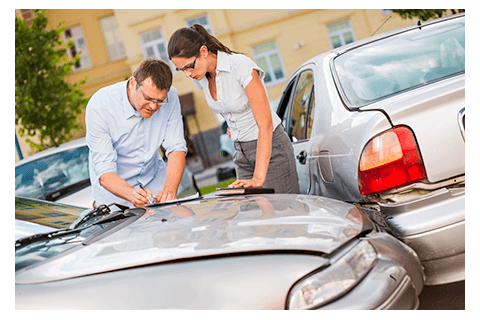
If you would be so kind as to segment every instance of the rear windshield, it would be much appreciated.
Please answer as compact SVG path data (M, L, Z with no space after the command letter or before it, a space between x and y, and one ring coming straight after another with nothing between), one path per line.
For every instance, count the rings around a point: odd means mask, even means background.
M357 108L396 94L448 77L465 72L465 20L462 18L438 23L420 28L371 43L347 52L334 59L334 69L338 78L339 85L343 92L346 104L352 107Z

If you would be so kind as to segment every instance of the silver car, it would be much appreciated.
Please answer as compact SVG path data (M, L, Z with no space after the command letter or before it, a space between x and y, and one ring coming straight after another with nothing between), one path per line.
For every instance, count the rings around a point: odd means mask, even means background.
M100 206L95 210L86 210L67 228L18 239L15 244L15 309L285 309L414 309L418 307L418 296L424 286L424 275L420 261L412 249L384 231L367 216L377 212L332 199L306 195L267 195L208 196L202 198L176 201L132 209ZM38 224L42 216L48 220L53 214L57 220L71 221L78 208L44 201L16 197L16 215L36 217Z
M386 221L395 236L413 248L418 254L426 270L427 284L440 284L464 279L465 261L465 18L463 14L426 22L356 42L317 56L302 64L291 77L285 89L277 111L292 140L297 163L301 193L325 196L373 208L382 213L378 218Z
M15 195L30 198L47 200L76 206L93 208L93 198L89 176L88 161L88 156L89 150L84 137L64 144L56 148L53 148L40 152L20 161L15 164ZM195 195L199 190L193 175L186 167L177 193L177 198Z

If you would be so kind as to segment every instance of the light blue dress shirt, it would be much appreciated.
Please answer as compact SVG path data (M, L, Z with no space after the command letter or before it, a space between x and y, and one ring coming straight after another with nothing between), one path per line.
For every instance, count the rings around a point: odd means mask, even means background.
M155 194L164 188L166 173L166 166L159 152L159 147L163 146L166 155L173 151L182 151L187 152L177 88L171 87L168 96L168 103L164 105L149 118L143 118L140 113L133 108L127 97L127 90L128 80L101 89L92 96L86 108L86 139L89 150L89 169L93 195L98 204L109 204L114 202L132 207L131 203L112 194L100 185L99 179L104 173L111 172L116 173L128 183L135 187L141 183L146 188L151 190Z

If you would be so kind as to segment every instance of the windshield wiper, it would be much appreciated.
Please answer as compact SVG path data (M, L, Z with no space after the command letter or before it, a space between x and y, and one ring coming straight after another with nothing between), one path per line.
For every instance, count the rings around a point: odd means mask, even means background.
M111 211L110 207L114 205L118 207L122 212L125 212L129 208L126 206L121 205L116 203L111 203L113 204L105 205L100 205L88 213L82 218L79 221L78 219L72 223L69 227L69 229L73 229L77 228L84 223L91 219L99 216L106 215L111 213Z
M91 184L89 178L85 179L69 185L53 191L49 193L45 196L45 199L49 201L55 201L65 196L74 191L76 191L85 187L89 186Z
M138 215L143 215L145 211L143 208L140 213L133 209L125 212L129 208L125 206L114 203L107 205L102 205L93 210L86 215L77 223L74 222L68 229L57 230L52 232L42 233L19 239L15 241L15 250L36 242L45 241L78 233L92 226L110 222ZM79 226L92 218L102 216L102 215L108 215L108 216L83 227L79 227ZM109 216L111 211L109 207L113 205L118 207L123 211L116 212Z
M15 249L18 249L26 246L33 243L48 240L54 239L60 237L66 236L72 234L79 233L79 232L84 229L76 229L72 230L68 229L60 229L62 230L52 231L54 232L36 234L29 237L19 239L15 241Z

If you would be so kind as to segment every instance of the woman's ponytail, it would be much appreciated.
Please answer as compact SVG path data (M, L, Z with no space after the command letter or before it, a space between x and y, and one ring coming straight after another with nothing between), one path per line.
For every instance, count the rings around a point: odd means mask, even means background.
M211 35L202 25L198 24L194 24L190 27L196 31L203 36L206 41L205 45L209 51L215 53L216 55L218 51L224 52L229 54L234 53L238 53L236 52L231 50L226 46L220 42L217 38Z
M174 32L170 38L168 45L168 51L169 59L176 57L180 57L189 58L198 55L201 46L205 45L209 51L215 54L219 51L224 52L229 54L238 52L233 51L224 45L216 38L209 33L204 27L199 24L194 24L189 28L181 28Z

